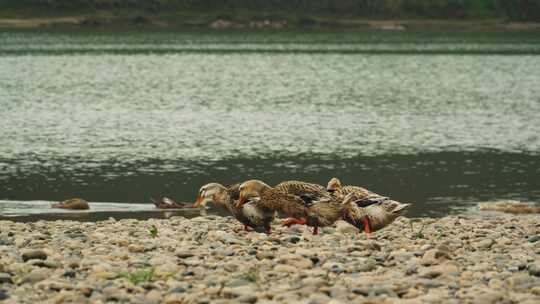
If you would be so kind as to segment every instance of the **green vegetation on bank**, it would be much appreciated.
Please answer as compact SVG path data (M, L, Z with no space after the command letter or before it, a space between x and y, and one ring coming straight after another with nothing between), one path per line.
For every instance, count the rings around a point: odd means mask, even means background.
M13 13L19 13L28 15L37 14L53 14L57 15L77 13L90 13L102 10L110 10L120 13L124 10L152 13L189 14L229 14L232 18L236 13L252 15L279 14L294 15L333 15L347 17L385 18L438 18L453 19L476 18L506 18L510 20L529 21L540 21L540 0L0 0L0 8L2 14Z
M45 18L74 17L83 18L93 25L112 24L152 23L156 25L205 26L217 20L224 20L239 24L261 21L282 22L288 27L295 26L317 26L324 27L345 26L367 20L439 20L443 22L481 22L485 21L508 22L540 22L540 0L0 0L0 18ZM275 27L283 27L279 24Z

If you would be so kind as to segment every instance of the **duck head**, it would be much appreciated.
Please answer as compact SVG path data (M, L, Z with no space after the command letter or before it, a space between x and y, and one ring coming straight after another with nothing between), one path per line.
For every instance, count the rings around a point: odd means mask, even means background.
M338 178L334 177L328 182L327 187L327 191L332 193L333 192L334 192L342 187L340 180Z
M214 196L219 193L226 190L226 188L220 184L216 183L210 183L201 187L199 190L197 199L193 207L205 206L208 202L210 202L214 201Z
M261 192L265 189L271 188L270 186L259 180L250 180L241 184L239 189L240 193L238 203L237 201L236 207L238 208L244 204L249 200L255 199L259 197Z

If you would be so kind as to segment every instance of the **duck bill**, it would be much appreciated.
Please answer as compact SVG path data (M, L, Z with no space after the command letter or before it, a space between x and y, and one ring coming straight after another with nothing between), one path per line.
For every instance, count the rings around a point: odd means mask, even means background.
M243 206L247 201L247 198L243 195L241 193L238 201L236 205L237 208L239 208Z
M204 198L202 196L198 196L196 201L192 207L194 208L198 207L203 204Z

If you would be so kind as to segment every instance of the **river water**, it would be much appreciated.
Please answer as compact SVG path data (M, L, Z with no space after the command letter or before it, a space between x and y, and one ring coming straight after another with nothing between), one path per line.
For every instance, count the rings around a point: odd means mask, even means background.
M292 178L325 184L334 175L345 183L360 185L400 201L414 203L409 216L440 216L472 210L477 202L505 200L540 201L540 36L528 34L467 33L305 32L156 32L41 32L14 31L0 33L0 216L37 219L51 212L45 202L81 196L120 217L144 211L151 215L150 197L168 196L180 201L193 201L200 185L214 180L226 184L256 177L272 184Z

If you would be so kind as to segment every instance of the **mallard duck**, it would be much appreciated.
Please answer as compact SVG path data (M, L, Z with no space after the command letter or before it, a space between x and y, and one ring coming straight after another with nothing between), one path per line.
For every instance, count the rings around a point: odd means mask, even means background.
M280 212L290 217L290 218L284 221L282 225L289 226L295 224L308 225L314 227L313 234L318 234L318 228L331 225L342 217L342 207L339 201L330 195L322 186L314 184L297 181L291 181L283 182L272 188L265 183L259 180L250 180L240 185L240 192L238 206L244 203L249 199L258 198L261 205L271 210Z
M365 232L368 236L373 231L379 230L387 226L403 213L404 209L411 205L391 200L387 198L379 198L381 197L372 198L368 197L363 199L365 201L358 201L357 197L355 193L348 193L342 201L343 209L343 219L352 225ZM359 207L363 205L368 207Z
M529 214L540 213L540 207L530 203L521 202L517 201L509 201L505 202L498 202L480 203L478 204L479 210L484 211L496 211L515 214Z
M239 190L240 184L236 184L226 187L218 183L209 183L200 188L194 207L204 205L209 202L213 202L214 204L226 209L239 221L243 224L246 231L250 227L259 232L271 233L271 223L274 218L274 212L264 207L255 200L251 200L247 203L242 205L235 204L239 198Z
M333 195L339 198L344 199L346 195L351 193L354 195L354 199L360 204L365 203L376 202L375 198L381 199L385 197L371 191L362 187L348 185L343 187L339 179L334 177L328 182L327 187L327 191ZM368 205L358 205L361 207L365 207ZM366 198L372 198L372 200L366 200Z
M74 198L59 202L51 205L51 208L69 209L72 210L86 210L90 208L88 202L85 200L81 198Z
M152 198L151 199L156 208L161 209L176 209L189 208L193 207L191 203L180 203L176 202L169 198L165 197L164 197L157 201Z

